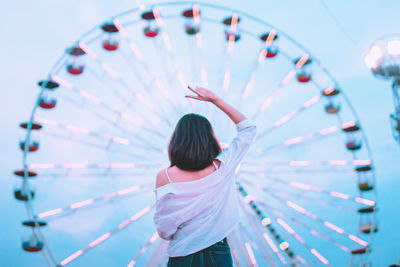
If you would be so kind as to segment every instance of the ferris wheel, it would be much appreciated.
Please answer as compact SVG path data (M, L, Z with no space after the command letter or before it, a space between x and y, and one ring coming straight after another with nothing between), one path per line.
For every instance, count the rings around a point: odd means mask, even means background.
M209 88L237 107L258 125L258 135L236 173L238 199L242 221L228 237L235 266L369 266L374 232L378 230L376 216L376 183L373 163L361 122L337 81L313 55L281 30L255 17L234 9L204 3L178 2L142 6L117 15L90 30L69 47L43 80L38 82L39 93L30 118L20 124L24 137L19 144L22 154L22 168L13 171L21 182L14 190L14 198L26 205L27 219L22 223L30 234L21 242L24 251L42 254L49 266L89 266L94 263L106 266L165 266L168 259L166 252L167 242L159 237L153 224L155 173L169 164L166 148L176 122L185 113L200 113L209 119L219 140L228 145L234 136L234 125L214 107L184 98L188 85Z

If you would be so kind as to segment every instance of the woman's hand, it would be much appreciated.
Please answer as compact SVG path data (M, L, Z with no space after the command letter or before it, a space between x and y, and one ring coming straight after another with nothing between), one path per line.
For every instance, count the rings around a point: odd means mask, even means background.
M214 103L220 98L215 94L209 90L203 88L199 88L193 89L192 88L188 86L188 89L195 93L196 95L197 96L187 95L184 97L196 99L202 101L206 101Z

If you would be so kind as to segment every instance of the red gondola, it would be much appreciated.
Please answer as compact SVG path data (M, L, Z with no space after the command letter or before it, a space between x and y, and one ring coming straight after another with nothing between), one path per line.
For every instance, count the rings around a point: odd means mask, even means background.
M34 152L38 150L39 148L39 142L36 141L32 141L29 146L28 148L28 152ZM24 151L25 151L25 141L21 141L19 144L21 150Z
M77 46L76 47L72 47L68 49L67 48L67 53L71 56L69 62L66 67L68 72L69 73L73 75L79 75L83 73L84 69L84 65L79 58L86 54L86 53L81 47Z
M118 49L119 45L119 43L117 39L116 33L118 33L118 29L115 25L114 23L106 23L102 25L101 28L106 36L105 40L103 40L102 45L105 50L110 51L114 51Z

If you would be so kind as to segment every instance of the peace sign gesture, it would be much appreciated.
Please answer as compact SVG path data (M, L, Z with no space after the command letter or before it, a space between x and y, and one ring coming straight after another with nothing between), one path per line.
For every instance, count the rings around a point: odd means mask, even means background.
M187 95L184 97L196 99L202 101L215 102L215 101L220 98L215 94L209 90L203 88L197 87L196 89L192 89L189 85L187 88L197 95L194 96L192 95Z

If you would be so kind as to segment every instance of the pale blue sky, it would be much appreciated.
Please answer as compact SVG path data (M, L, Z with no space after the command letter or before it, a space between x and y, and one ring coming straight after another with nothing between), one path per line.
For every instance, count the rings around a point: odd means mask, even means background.
M400 21L397 16L400 9L400 1L325 1L326 5L339 21L351 39L336 25L319 1L223 1L219 0L212 3L233 7L243 11L274 25L285 32L311 52L327 68L340 84L358 113L370 144L377 174L377 200L379 207L378 217L379 231L374 237L371 257L373 266L387 266L399 261L400 246L399 215L400 199L398 195L400 166L400 146L392 139L389 118L389 114L393 112L393 105L390 82L376 79L364 65L363 58L372 42L378 37L400 31ZM36 82L44 77L52 66L68 46L81 35L110 16L135 7L144 2L134 1L41 1L11 2L4 3L1 12L3 22L0 28L3 40L0 44L2 57L1 74L2 93L4 98L0 115L2 125L0 163L0 196L2 216L1 224L3 231L0 254L0 262L4 266L46 266L40 254L27 254L21 250L21 236L30 233L19 224L26 216L23 205L12 198L13 185L18 184L16 178L11 174L13 170L20 167L21 153L18 147L18 140L24 133L18 129L18 124L28 118L38 92ZM88 222L89 229L81 228L74 233L73 229L61 235L59 241L55 238L51 239L51 245L55 247L57 259L62 259L78 249L84 247L90 239L98 234L84 236L83 232L90 232L91 228L95 228L95 221L109 220L108 224L100 229L110 230L109 226L118 224L132 209L127 203L119 205L111 205L103 210L95 210L75 221L77 223ZM137 228L131 228L127 233L111 240L109 245L99 248L101 253L114 256L125 255L126 250L135 249L143 242L136 242L132 249L124 246L138 235ZM70 266L86 266L95 261L96 254L87 254ZM64 205L80 199L80 194L58 197L53 203ZM83 190L91 190L95 196L102 191L92 184L83 182L79 187ZM141 224L141 233L146 233L143 238L148 238L152 230L149 217L146 222ZM64 228L63 223L54 223L48 231L51 237ZM129 258L119 261L108 255L108 262L103 262L104 266L111 266L127 262ZM37 191L50 196L57 195L46 192L46 183L42 182L38 186ZM76 189L76 184L70 183L58 188L68 192ZM152 195L147 195L145 199L150 201ZM114 184L109 188L120 188Z

